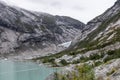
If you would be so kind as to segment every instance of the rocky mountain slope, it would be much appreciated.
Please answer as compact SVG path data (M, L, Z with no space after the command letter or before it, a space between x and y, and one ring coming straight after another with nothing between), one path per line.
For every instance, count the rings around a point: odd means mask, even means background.
M14 6L11 6L1 1L0 2L0 56L4 58L5 57L8 55L22 55L22 57L29 58L35 56L43 55L60 51L65 48L59 48L58 50L58 45L60 45L60 44L72 41L76 35L80 34L80 33L83 29L85 25L85 24L77 20L73 19L69 17L63 16L55 16L45 13L28 11Z
M57 54L44 57L35 59L33 60L39 60L43 62L53 64L53 66L67 66L67 70L69 67L71 70L75 68L73 68L71 69L72 66L76 66L77 64L78 69L74 69L80 71L80 74L82 74L86 76L86 78L85 77L81 77L83 80L118 80L120 79L120 69L119 65L120 53L120 0L117 0L115 4L105 12L99 16L95 18L89 22L81 33L72 43L71 47L66 50L61 52ZM92 66L92 68L94 71L94 77L93 74L91 79L91 77L84 74L82 72L79 68L78 66L82 69L84 70L91 69L91 66L90 68L86 67L84 67L83 68L83 64L87 64ZM71 79L71 77L66 77L68 76L63 77L65 78L64 80L70 79L73 80L77 80L78 77L80 79L77 72L76 76L74 71L72 74L67 74L69 75L73 75L75 79ZM89 72L91 70L88 70L88 73L86 72L84 73L88 74ZM81 65L82 65L82 67L80 66Z

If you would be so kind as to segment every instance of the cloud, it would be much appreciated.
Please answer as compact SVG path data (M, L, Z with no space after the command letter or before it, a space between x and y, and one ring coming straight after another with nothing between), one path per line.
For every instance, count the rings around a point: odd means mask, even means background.
M8 2L13 4L14 5L30 10L35 11L44 12L49 13L55 15L60 15L69 16L84 22L86 23L87 22L93 18L101 14L102 13L107 9L113 5L116 0L5 0Z

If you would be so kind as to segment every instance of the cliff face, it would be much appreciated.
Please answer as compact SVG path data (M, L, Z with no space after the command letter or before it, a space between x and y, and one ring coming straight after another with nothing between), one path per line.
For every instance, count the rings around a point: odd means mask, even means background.
M7 5L6 3L0 2L0 51L1 57L2 57L11 53L14 54L22 54L27 56L32 55L43 55L46 53L50 53L56 51L56 52L61 50L57 50L57 45L70 41L72 41L76 35L77 35L81 32L85 25L85 24L77 20L73 19L69 17L63 16L55 16L45 13L37 12L33 12L25 10L20 8Z

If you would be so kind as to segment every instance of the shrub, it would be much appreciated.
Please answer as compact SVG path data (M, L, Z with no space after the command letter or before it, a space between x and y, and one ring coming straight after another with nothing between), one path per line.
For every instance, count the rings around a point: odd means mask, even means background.
M67 61L63 59L59 62L64 66L68 65Z
M113 69L111 71L107 73L107 76L109 76L113 74L116 70L115 68L111 68Z

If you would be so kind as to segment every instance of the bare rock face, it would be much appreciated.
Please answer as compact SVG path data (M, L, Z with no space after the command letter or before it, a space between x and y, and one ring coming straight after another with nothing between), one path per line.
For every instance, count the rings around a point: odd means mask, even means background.
M55 16L45 13L37 12L33 12L29 11L16 7L10 6L2 2L0 2L0 54L1 54L0 56L3 57L11 53L14 55L14 54L18 55L21 54L26 57L28 56L35 55L37 56L41 54L42 55L44 55L46 53L50 53L54 51L59 51L56 46L65 42L72 41L76 35L77 35L81 32L85 25L85 24L77 20L73 19L69 17L63 16Z
M117 59L109 61L109 63L105 64L95 68L94 71L95 69L95 73L96 79L105 80L109 80L107 79L112 80L119 80L120 78L120 66L119 68L120 64L120 59Z
M115 4L110 8L107 10L102 14L96 17L92 20L87 23L80 35L77 36L73 41L71 45L71 47L77 44L79 44L77 43L83 40L84 42L85 38L87 38L91 37L92 35L92 37L96 37L96 34L97 34L98 34L104 30L100 29L97 31L96 32L96 33L94 32L94 31L100 27L102 28L101 24L102 25L106 25L108 22L109 24L111 19L112 21L112 17L116 16L114 15L119 15L120 13L120 0L117 0ZM95 33L93 34L91 34L93 32ZM88 35L90 34L90 36ZM76 45L75 47L77 47Z

